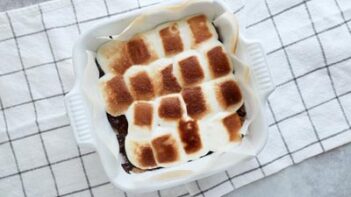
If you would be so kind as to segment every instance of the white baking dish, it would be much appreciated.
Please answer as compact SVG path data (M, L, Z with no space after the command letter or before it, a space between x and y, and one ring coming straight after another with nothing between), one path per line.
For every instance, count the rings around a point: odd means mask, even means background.
M75 45L73 52L73 61L76 80L73 89L66 95L65 102L77 143L94 147L99 155L105 171L111 182L122 190L136 192L146 192L184 184L197 179L203 178L224 170L258 154L265 144L268 132L268 127L265 121L264 114L267 97L274 89L271 77L262 47L259 43L245 39L243 35L239 35L235 61L239 60L249 67L249 77L247 83L256 95L255 114L242 144L231 151L215 153L194 161L172 167L136 174L127 174L121 166L121 161L117 139L107 119L103 104L98 97L94 98L88 97L86 91L97 90L98 72L93 59L94 54L86 51L96 51L99 46L106 41L106 36L120 34L139 14L151 13L144 20L149 26L142 27L148 29L153 23L158 24L171 20L177 20L187 16L201 13L205 14L210 18L214 18L231 11L219 0L199 0L186 3L174 1L131 12L116 17L104 22L81 35Z

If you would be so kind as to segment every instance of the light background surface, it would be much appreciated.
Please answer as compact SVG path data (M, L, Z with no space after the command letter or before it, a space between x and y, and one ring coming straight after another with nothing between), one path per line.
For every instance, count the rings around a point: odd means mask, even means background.
M227 196L243 196L247 197L266 196L339 196L351 196L351 175L350 171L351 165L351 145L346 145L306 160L301 163L297 164L265 178L242 187L226 195ZM47 0L0 0L0 7L1 11L22 7L46 1ZM28 145L40 142L39 136L34 138L22 139L20 144L15 141L12 142L17 153L30 148L35 151L41 147L32 147ZM36 179L42 177L49 176L50 172L47 167L43 169L23 174L24 185L31 186L31 182L25 180ZM55 136L55 132L68 137L72 137L69 130L64 128L57 129L62 131L47 132L42 134L44 142L47 142L47 151L50 156L50 150L55 148L50 148L50 142ZM19 161L20 165L19 168L23 171L31 168L31 165L41 165L45 164L45 155L40 155L33 162ZM294 37L288 36L284 40L284 33L282 33L282 41L285 45L301 39L298 34ZM31 62L32 58L27 60L23 60L24 65L29 67L35 65L48 61L44 59L39 62ZM64 52L53 55L56 60L64 59L56 64L65 64L64 57L68 57ZM73 168L69 169L74 173L80 164L79 159L68 161ZM57 163L52 169L58 172L67 170L64 166ZM40 96L46 96L33 93L33 97L38 100L39 104L37 106L39 112L38 117L40 122ZM94 160L96 157L89 152L80 154L85 155L84 160ZM315 106L314 102L319 103L318 99L309 99L305 106ZM59 156L49 158L51 163L60 162L63 158ZM322 30L329 27L322 23L315 26L316 31ZM61 188L59 184L60 193L65 193L72 190L69 186ZM96 197L99 196L99 192L103 193L104 186L93 190ZM70 177L60 177L56 177L58 183L64 183ZM93 180L97 182L95 184L92 180L89 184L94 185L104 182L106 180ZM89 191L82 191L79 196L89 196ZM26 74L33 75L35 80L35 67ZM83 14L77 19L87 20L88 15ZM18 134L22 136L30 134L35 130L27 129L28 133ZM66 153L74 157L79 153L73 151ZM290 25L281 24L282 32L286 29ZM29 40L24 40L19 43L27 44L31 44ZM313 34L313 29L307 28L305 31ZM283 117L289 115L282 112L278 115ZM300 70L296 70L297 75L306 71ZM284 23L284 17L280 22L278 18L276 23ZM288 83L282 78L279 83ZM52 96L61 92L50 92ZM45 115L45 106L41 106L42 110ZM316 44L314 39L308 45ZM45 70L41 70L38 66L38 72L45 72ZM51 191L47 191L47 195L51 192L55 195L55 191ZM29 105L20 110L25 110L31 106ZM1 176L8 172L0 171ZM277 59L283 55L278 52ZM80 187L84 188L86 183L82 183ZM328 94L322 100L329 99ZM53 128L53 125L47 125L47 128ZM47 187L48 189L52 183L49 182ZM314 98L314 95L306 95L312 98ZM11 136L12 139L21 136ZM92 168L95 166L86 166L86 168ZM292 142L292 149L296 148ZM50 46L41 46L42 49ZM84 174L81 174L81 178L84 179ZM338 58L340 57L331 57L328 59ZM303 81L300 83L308 83L308 81ZM10 104L16 101L10 100ZM10 172L14 169L6 169ZM321 64L321 62L317 62L314 64ZM17 113L13 109L12 113ZM44 120L42 126L45 127ZM70 146L74 147L76 145L72 144ZM94 172L98 174L104 172ZM46 35L37 35L41 37ZM38 187L34 184L32 187ZM314 0L315 3L320 1ZM54 31L51 33L59 33ZM271 47L274 43L270 43ZM350 63L346 64L350 67ZM307 76L304 80L308 80ZM46 185L42 185L44 189ZM12 178L17 180L17 177ZM22 32L25 34L29 32ZM273 47L273 54L275 48ZM65 87L62 88L67 91ZM293 122L290 124L297 124Z

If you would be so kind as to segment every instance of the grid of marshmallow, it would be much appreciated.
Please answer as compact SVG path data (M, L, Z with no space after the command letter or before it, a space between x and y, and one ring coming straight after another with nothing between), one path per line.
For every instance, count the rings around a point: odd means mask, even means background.
M171 166L201 157L209 152L218 150L227 144L238 143L241 139L240 129L242 125L241 119L236 112L243 103L242 94L233 74L233 65L222 44L218 40L218 36L214 27L203 14L189 17L183 20L172 22L158 26L154 30L138 34L128 41L113 40L105 44L98 50L97 59L105 74L100 80L102 93L105 101L106 111L113 116L126 115L128 122L128 134L125 140L125 147L128 159L135 166L142 169L148 169Z

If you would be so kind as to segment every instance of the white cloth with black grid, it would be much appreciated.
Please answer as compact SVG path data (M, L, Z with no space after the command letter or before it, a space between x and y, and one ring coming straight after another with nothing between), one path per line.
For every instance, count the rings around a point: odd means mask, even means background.
M0 13L0 55L2 59L0 69L0 196L136 196L121 191L111 185L104 173L94 150L76 147L66 114L62 98L72 86L74 79L71 58L72 45L79 34L104 19L158 2L154 0L57 0L21 9ZM258 39L263 43L277 88L269 100L269 139L263 151L255 158L227 171L189 184L187 188L183 186L141 195L142 196L220 196L246 184L270 175L298 162L351 141L350 121L351 117L351 47L351 0L310 0L306 2L299 0L282 1L276 0L260 0L248 1L244 4L237 0L226 0L237 14L241 23L241 31L249 37Z

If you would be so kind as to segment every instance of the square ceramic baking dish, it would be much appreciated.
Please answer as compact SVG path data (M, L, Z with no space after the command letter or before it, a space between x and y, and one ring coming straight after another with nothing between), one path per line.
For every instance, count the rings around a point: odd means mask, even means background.
M245 65L249 68L247 83L257 97L255 107L255 115L249 125L242 144L233 151L214 153L196 160L175 166L136 174L128 174L121 166L122 159L119 154L119 145L114 132L107 119L105 110L100 102L89 97L86 92L87 88L98 91L97 84L99 76L94 60L94 52L107 40L109 35L116 35L120 33L139 15L147 15L143 19L147 29L154 24L158 24L196 14L205 14L210 19L214 19L228 13L232 14L229 8L219 0L199 0L183 2L174 1L149 7L144 9L137 10L115 17L103 22L80 36L75 45L72 56L76 80L73 89L66 95L65 102L76 140L78 144L90 146L95 148L100 158L105 171L111 182L122 190L134 192L147 192L183 184L218 173L236 165L240 165L241 162L257 155L264 145L268 134L268 127L265 121L264 114L267 97L274 89L270 73L261 44L257 42L248 40L242 35L238 36L234 59L240 60L239 64ZM232 21L224 21L220 24L224 30ZM225 39L228 35L220 35ZM244 104L250 108L249 103Z

